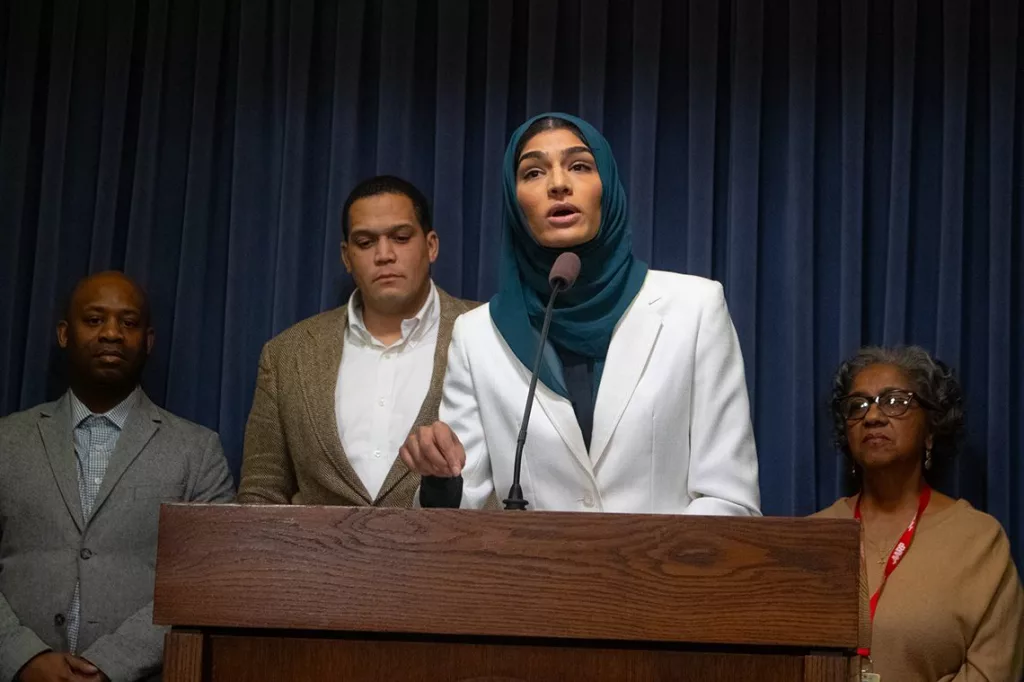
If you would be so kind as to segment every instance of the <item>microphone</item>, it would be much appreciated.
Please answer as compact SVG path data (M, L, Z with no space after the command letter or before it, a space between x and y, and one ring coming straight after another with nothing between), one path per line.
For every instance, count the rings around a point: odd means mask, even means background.
M508 494L508 498L503 501L505 510L525 510L529 503L524 499L520 481L523 449L525 445L529 420L532 409L540 367L552 317L554 303L558 294L572 287L580 273L581 263L577 255L570 252L564 252L557 257L550 271L548 280L551 287L551 292L546 309L534 363L525 407L516 447L513 474L513 481Z
M524 510L529 504L523 497L520 481L522 455L543 352L553 312L553 305L557 294L571 288L580 273L581 263L577 255L566 251L557 258L550 271L548 280L552 290L546 310L537 353L533 368L523 420L520 428L515 456L513 484L510 489L508 499L504 500L505 509ZM419 497L421 508L460 508L463 485L463 476L454 477L422 476Z
M421 508L459 508L461 503L463 484L463 479L461 475L452 477L428 476L422 476L419 498Z

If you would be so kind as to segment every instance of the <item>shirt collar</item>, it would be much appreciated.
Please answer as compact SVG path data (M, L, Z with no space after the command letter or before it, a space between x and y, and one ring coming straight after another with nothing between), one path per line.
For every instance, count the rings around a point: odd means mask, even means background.
M404 343L415 343L425 335L438 321L440 317L440 303L436 287L431 280L428 297L415 316L401 321L402 337L393 346L400 345ZM363 315L363 304L361 292L357 289L351 296L347 307L348 325L348 332L364 343L384 347L382 343L372 336L364 324Z
M69 389L70 402L72 418L72 428L77 428L83 421L92 416L101 416L105 417L116 426L119 431L123 430L129 414L138 401L140 390L137 386L129 396L120 403L105 413L98 415L94 413Z

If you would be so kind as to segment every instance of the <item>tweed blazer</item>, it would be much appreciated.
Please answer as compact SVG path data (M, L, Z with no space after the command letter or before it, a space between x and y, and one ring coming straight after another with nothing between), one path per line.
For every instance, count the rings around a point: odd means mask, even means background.
M246 427L238 500L243 503L412 507L419 484L419 476L409 470L397 456L376 498L371 497L346 456L337 428L335 408L335 389L341 361L348 316L345 305L297 323L268 342L261 352L255 394ZM438 417L452 328L457 317L480 304L453 298L439 288L440 317L431 383L412 428L434 423Z

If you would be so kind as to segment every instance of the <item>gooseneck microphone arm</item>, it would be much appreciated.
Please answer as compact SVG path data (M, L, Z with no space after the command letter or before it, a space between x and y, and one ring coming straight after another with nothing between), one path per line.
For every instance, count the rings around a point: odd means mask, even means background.
M560 278L553 282L552 289L546 309L536 354L533 365L531 380L528 391L525 409L517 440L514 463L513 480L507 498L503 501L505 510L525 510L529 503L524 498L520 482L522 459L538 377L553 312L553 308L556 297L565 287L566 282Z
M528 390L526 404L517 440L514 463L513 481L504 504L505 510L525 510L528 505L520 483L522 458L541 365L554 310L554 303L557 296L574 285L581 269L581 262L578 256L571 252L563 252L555 260L548 277L551 293L545 312ZM461 503L463 487L462 475L451 477L423 476L421 481L420 502L422 507L441 507L458 508Z

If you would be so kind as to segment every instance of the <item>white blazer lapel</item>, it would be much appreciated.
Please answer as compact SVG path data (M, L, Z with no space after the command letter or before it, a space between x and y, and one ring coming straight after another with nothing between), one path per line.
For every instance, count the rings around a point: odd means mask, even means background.
M592 464L589 457L580 427L570 401L555 393L542 384L538 383L535 398L536 405L540 406L543 413L548 419L576 459L588 474L593 475ZM527 440L527 446L531 441L528 433Z
M581 430L570 401L554 392L542 383L538 382L535 395L535 400L531 417L531 432L536 423L538 405L542 414L547 418L575 458L589 475L593 477L593 471ZM511 362L517 367L528 387L531 377L531 371L520 362L506 345L505 348ZM528 431L526 443L526 451L528 454L531 439ZM517 421L517 434L521 423L521 418Z
M651 307L660 297L656 292L642 292L620 321L613 335L606 359L595 407L590 459L596 466L602 457L647 365L662 326L661 316Z

